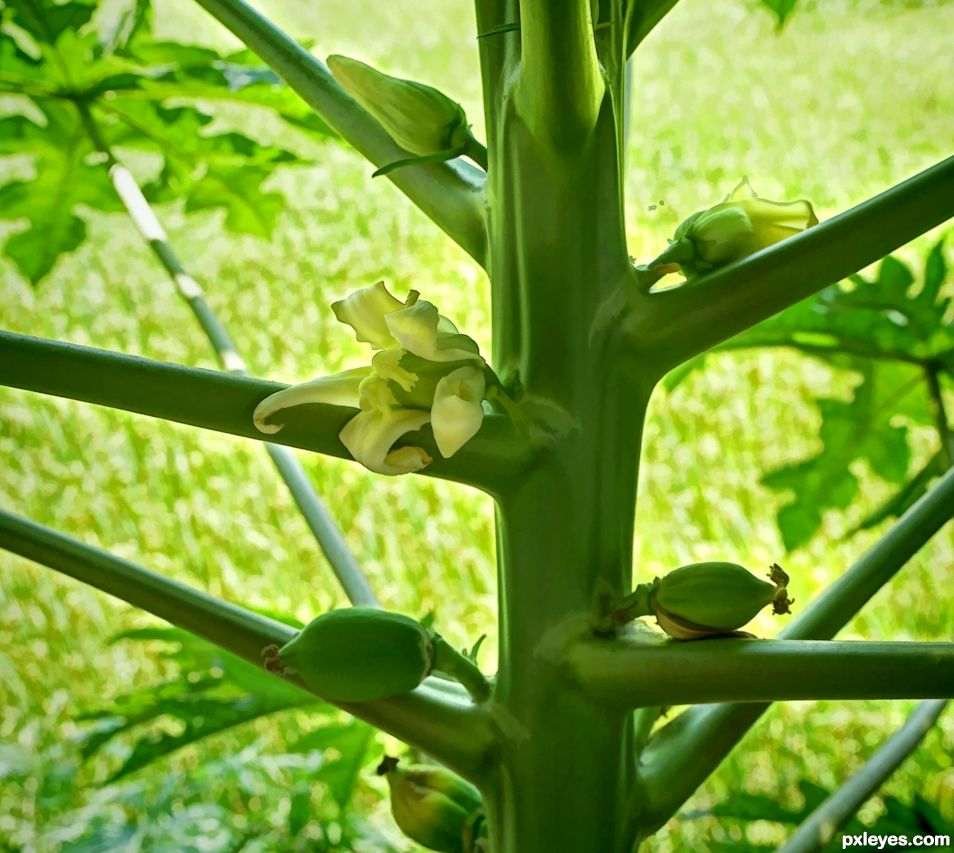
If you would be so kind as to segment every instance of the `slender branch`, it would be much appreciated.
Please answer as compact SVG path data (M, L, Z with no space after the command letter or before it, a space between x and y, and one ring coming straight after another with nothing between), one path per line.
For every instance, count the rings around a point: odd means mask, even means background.
M280 75L299 96L322 116L332 128L377 167L405 158L408 154L394 142L382 127L341 88L324 64L253 8L241 0L195 0L230 30ZM407 167L388 174L389 179L430 218L480 264L486 266L487 238L483 196L484 172L460 161Z
M900 184L835 217L771 247L677 288L652 294L626 322L633 346L666 370L714 346L884 256L954 215L954 157L950 157Z
M947 700L930 700L921 703L901 727L859 771L812 812L781 849L780 853L815 853L828 845L837 830L855 814L860 807L916 749L933 726L947 705Z
M631 820L648 835L664 824L715 769L769 706L762 704L720 704L690 708L657 733L643 753L640 778L633 795ZM780 633L786 639L828 639L834 636L907 562L951 518L954 505L954 473L953 469L900 518L885 536Z
M76 102L79 113L94 145L105 157L105 164L115 189L134 225L170 277L179 295L187 304L206 335L224 369L239 375L248 375L244 360L240 357L228 332L207 302L202 288L184 267L169 243L164 229L131 173L119 162L103 139L95 120L84 102ZM341 532L316 492L303 468L291 451L282 446L266 443L265 447L312 533L351 603L358 606L378 606L377 597L350 551Z
M859 699L954 698L954 643L905 643L717 639L693 642L666 641L648 643L640 638L589 639L571 646L567 659L572 674L589 695L605 704L624 708L731 701L752 702L811 699Z
M296 630L275 620L262 616L150 571L118 556L0 509L0 547L86 583L187 630L258 666L263 666L262 650L268 645L284 645L296 634ZM356 704L339 704L342 708L435 757L471 779L479 773L492 742L491 729L483 713L475 705L451 698L447 693L426 683L408 695L386 700ZM288 679L304 690L309 688L294 677Z
M954 431L951 427L946 410L939 378L939 368L934 364L927 364L924 369L928 385L929 394L934 411L935 423L941 447L942 457L947 467L954 466Z
M263 398L287 386L264 380L165 363L87 347L0 331L0 385L84 401L259 440L263 438L252 422L252 411ZM442 459L427 427L409 441L426 449L435 461L420 473L470 485L494 494L501 485L519 477L536 455L528 439L516 430L507 415L486 415L479 433L451 459ZM337 436L343 427L358 411L352 408L312 403L283 412L285 427L269 441L347 459L352 458Z
M528 127L540 137L554 140L558 147L566 143L577 143L587 138L595 126L605 88L600 71L593 31L589 0L521 0L521 69L516 94L518 109Z

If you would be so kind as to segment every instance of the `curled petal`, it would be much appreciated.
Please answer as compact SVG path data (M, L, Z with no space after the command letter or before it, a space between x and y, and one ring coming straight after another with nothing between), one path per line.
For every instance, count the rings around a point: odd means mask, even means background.
M437 385L431 415L434 438L440 452L446 458L453 456L480 428L484 414L482 403L485 391L485 381L483 373L479 368L466 366L456 369L440 380Z
M353 328L358 341L369 343L374 349L384 349L396 344L385 321L386 315L404 307L403 303L392 295L381 280L373 285L358 290L342 300L332 303L332 309L337 319Z
M303 404L316 403L344 406L358 406L361 383L371 374L371 367L363 367L349 370L286 388L267 397L256 406L253 415L253 420L256 427L261 433L272 434L279 432L283 425L266 423L268 419L278 411Z
M362 411L348 422L339 434L339 438L354 458L371 471L387 475L399 475L419 470L431 462L431 458L422 448L410 446L391 450L392 446L403 434L419 429L430 421L430 412L393 408L377 410Z
M781 203L758 198L752 198L739 202L751 221L756 243L758 248L766 248L817 224L818 220L810 202L803 200Z
M481 360L476 343L466 336L450 330L455 328L450 321L440 316L435 305L425 300L420 300L415 303L388 314L384 319L391 335L405 350L419 357L438 362L469 360Z

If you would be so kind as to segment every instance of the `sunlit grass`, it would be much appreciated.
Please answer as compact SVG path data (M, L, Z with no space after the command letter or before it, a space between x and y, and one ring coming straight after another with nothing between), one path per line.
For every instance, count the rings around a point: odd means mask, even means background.
M681 217L722 197L745 174L767 198L809 197L826 217L947 156L954 129L953 4L869 4L863 16L844 3L808 9L776 36L771 17L753 3L685 1L647 42L639 57L627 175L631 253L640 258L656 253ZM307 618L345 601L261 448L252 442L16 391L0 391L1 505L231 600ZM416 287L490 351L488 287L473 263L350 151L297 138L287 141L313 157L313 165L284 172L276 181L290 191L288 209L270 241L225 237L215 216L184 218L175 208L162 211L172 240L209 295L256 374L291 382L359 363L363 352L326 307L332 299L383 277L396 293ZM792 354L763 352L716 358L672 393L657 392L646 433L636 548L638 573L644 578L689 561L724 557L758 568L778 560L789 570L800 605L840 573L883 531L843 537L886 493L886 486L868 473L858 507L826 518L823 533L809 546L786 557L773 519L780 498L759 484L761 471L816 449L818 420L812 397L847 395L854 379ZM493 663L495 611L492 508L487 498L465 489L420 478L380 479L350 463L299 454L387 606L418 616L434 611L439 629L459 646L491 632L482 662ZM133 644L107 645L113 633L151 620L112 599L7 555L0 559L0 739L37 753L64 739L76 711L163 676L164 665ZM3 262L0 312L3 328L198 366L215 366L208 345L127 222L115 217L97 219L91 241L34 292ZM336 6L273 1L260 4L324 54L341 51L440 86L463 103L476 128L482 126L472 12L467 3L381 5L361 0ZM900 723L909 703L795 703L775 708L689 806L698 810L738 788L771 795L794 807L799 777L834 787ZM936 538L843 635L876 639L941 639L948 636L954 542L949 531ZM954 816L954 720L948 718L885 788L906 799L919 790ZM34 790L0 792L0 835L40 823ZM165 35L197 31L219 39L205 15L181 1L159 5ZM698 850L718 829L706 819L674 826L659 850ZM254 736L248 729L183 753L173 764L219 754ZM278 749L304 723L257 723L254 735ZM85 783L104 778L105 758L85 771ZM926 453L932 436L919 433L919 455ZM775 628L767 617L757 627L768 634ZM142 775L158 779L164 765Z

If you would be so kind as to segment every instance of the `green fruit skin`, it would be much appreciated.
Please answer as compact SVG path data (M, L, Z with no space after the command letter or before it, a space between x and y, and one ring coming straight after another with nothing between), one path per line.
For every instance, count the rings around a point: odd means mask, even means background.
M776 585L758 578L743 566L726 562L707 562L684 566L663 577L653 592L653 609L663 610L663 616L673 617L676 621L683 620L696 626L723 631L732 631L747 623L762 609L773 602L778 591Z
M433 661L432 637L420 624L409 617L376 609L356 607L331 611L316 618L278 652L283 666L298 673L308 686L324 699L341 702L359 702L383 699L405 693L417 687L430 672Z
M424 847L444 853L467 853L467 831L476 812L482 808L482 800L477 789L451 772L439 767L424 765L411 765L405 768L399 767L386 774L391 793L391 810L396 823L407 836Z

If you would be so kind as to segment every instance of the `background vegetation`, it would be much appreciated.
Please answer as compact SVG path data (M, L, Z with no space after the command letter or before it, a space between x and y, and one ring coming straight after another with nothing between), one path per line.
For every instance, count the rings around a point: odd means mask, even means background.
M946 2L806 2L783 29L755 0L683 1L639 52L627 169L631 253L643 260L656 254L682 217L721 198L745 174L767 198L810 197L822 219L943 158L954 135L953 3ZM340 754L309 734L345 718L313 709L281 713L205 741L113 784L104 783L129 755L136 733L81 761L78 714L177 673L161 640L109 642L118 632L157 624L130 607L5 553L0 556L0 850L79 850L83 826L125 827L112 849L187 850L241 850L290 850L296 828L300 844L352 845L333 787L360 778L351 811L389 832L377 780L352 765L322 777ZM305 619L345 601L260 447L252 442L4 388L0 396L0 505L229 599ZM488 288L476 266L347 148L283 133L281 144L311 158L309 165L279 170L273 180L291 199L270 239L225 236L219 214L191 214L170 203L160 210L178 252L199 280L256 374L291 382L351 366L360 350L335 328L328 302L383 277L395 292L417 287L490 351ZM641 579L693 560L730 559L757 568L781 561L802 602L840 573L884 528L846 535L891 492L877 472L858 462L861 496L848 511L826 513L819 536L787 555L774 518L785 497L759 483L763 472L818 451L818 397L849 399L859 376L789 352L763 350L714 356L672 392L656 391L648 426L635 549ZM495 608L491 503L482 496L451 484L415 478L379 479L353 464L301 454L386 607L419 616L433 611L439 630L460 646L488 631L481 662L492 670ZM123 215L94 217L92 238L35 290L4 260L0 261L0 318L5 329L192 365L214 367L207 343ZM693 800L655 849L691 850L723 840L744 851L780 841L779 823L717 820L706 811L738 790L765 796L795 812L805 802L801 779L831 790L904 720L909 703L818 703L779 704ZM439 87L462 102L480 137L479 76L468 2L316 3L263 0L256 5L323 55L337 51ZM954 534L943 531L843 634L845 638L933 640L949 638ZM954 823L954 718L949 714L883 791L909 804L918 793ZM159 35L228 46L228 36L187 0L156 2ZM912 472L934 453L937 439L929 426L912 425ZM917 267L938 234L926 236L902 254ZM130 163L143 179L158 165L144 156ZM886 806L874 799L860 815L872 821ZM243 107L230 116L237 124L259 120ZM363 827L369 851L388 848ZM366 762L380 757L380 739L367 747ZM356 726L347 735L363 744L368 732ZM182 723L159 719L168 732ZM775 630L768 617L756 630Z

